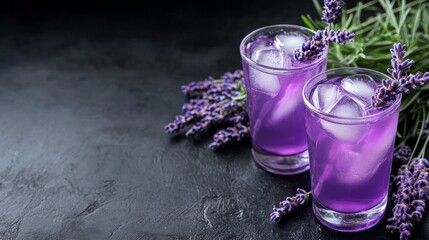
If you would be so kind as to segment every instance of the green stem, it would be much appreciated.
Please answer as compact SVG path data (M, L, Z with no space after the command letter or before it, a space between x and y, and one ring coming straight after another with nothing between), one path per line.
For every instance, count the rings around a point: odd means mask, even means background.
M425 157L426 149L427 146L429 141L429 137L426 137L426 139L422 148L418 156L419 158L423 158ZM422 126L425 126L425 123L429 121L429 113L428 116L426 118L424 122L422 122Z
M407 118L404 119L403 130L403 135L401 136L405 136L404 137L400 144L398 145L404 145L408 139L409 135L410 134L405 134L407 133L406 129L407 131Z
M245 100L247 96L246 94L242 94L232 97L232 99L238 101Z
M409 160L407 164L407 166L410 164L413 158L418 146L420 142L421 137L423 133L424 128L424 124L421 125L423 126L421 126L419 134L416 142L411 155ZM425 120L425 115L426 113L425 108L423 108L423 120ZM419 111L417 119L417 122L420 117L420 114L421 112Z
M212 82L216 83L220 83L226 81L223 79L214 79L216 80L212 80Z
M413 103L414 103L417 98L419 97L420 93L421 92L415 92L412 98L406 102L406 103L401 106L400 111L401 112L402 112L406 109Z

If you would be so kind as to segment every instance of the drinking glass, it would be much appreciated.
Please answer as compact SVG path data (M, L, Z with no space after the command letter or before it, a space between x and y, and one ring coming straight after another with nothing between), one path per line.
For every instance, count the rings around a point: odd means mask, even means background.
M374 70L359 68L337 68L316 75L307 82L303 90L303 96L306 109L305 116L309 149L311 182L313 199L312 204L314 214L324 225L339 231L352 232L367 229L378 223L384 214L386 207L391 171L392 162L401 98L400 94L390 106L383 109L378 109L371 106L371 98L381 81L390 77Z
M247 105L249 116L253 158L258 165L267 171L275 174L288 175L300 173L309 169L307 146L304 119L304 106L302 96L302 90L304 85L309 78L326 69L326 50L321 57L309 62L300 62L293 57L294 50L300 47L304 41L310 38L316 32L304 27L284 24L262 27L248 34L241 42L240 49L244 74L244 83L247 94Z

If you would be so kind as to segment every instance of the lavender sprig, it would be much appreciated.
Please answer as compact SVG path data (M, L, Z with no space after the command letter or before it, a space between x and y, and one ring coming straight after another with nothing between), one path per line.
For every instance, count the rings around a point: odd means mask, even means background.
M249 126L247 126L241 123L237 123L235 126L226 128L225 130L221 130L216 133L213 138L213 142L208 146L212 149L215 150L233 142L238 142L242 140L243 138L248 137L250 131L249 130Z
M398 232L401 240L407 240L411 235L412 230L415 224L422 220L422 217L425 210L427 200L429 200L429 185L428 181L429 169L429 160L422 158L414 158L409 165L405 164L398 170L398 174L393 180L397 187L397 192L393 194L392 199L395 204L393 211L393 217L389 218L387 228L391 233Z
M248 127L249 123L245 106L245 92L242 84L243 78L243 70L237 70L234 72L227 72L218 79L210 77L198 82L192 82L181 87L182 91L189 101L181 106L184 114L176 116L175 120L164 127L167 133L176 133L190 125L185 135L190 137L208 130L213 127L220 125L225 125L226 130L220 130L213 138L213 142L209 145L213 150L224 146L227 144L241 140L249 135Z
M404 59L406 52L407 48L405 44L395 43L391 49L391 55L392 59L391 61L392 69L387 69L387 71L392 77L392 79L383 79L381 85L378 86L372 99L372 104L374 107L383 108L390 106L395 99L397 95L410 92L411 89L415 89L419 86L421 86L428 82L429 82L429 72L422 73L408 74L411 67L414 63L414 61L410 59Z
M295 49L294 55L297 60L305 62L314 60L321 57L326 47L330 46L333 43L344 44L348 41L353 41L355 34L348 32L344 29L335 31L330 27L341 14L341 8L344 2L341 0L324 0L323 14L322 21L329 24L326 28L322 30L318 30L312 37L301 45L301 49Z
M311 192L306 192L305 190L298 188L297 191L298 192L295 196L291 197L288 197L283 201L279 203L280 207L278 208L275 207L270 215L270 218L272 222L277 223L279 222L287 215L298 210L300 206L304 206L308 203L310 198Z
M355 35L356 34L348 32L345 30L337 30L337 31L327 28L323 30L318 30L315 35L310 38L310 39L303 43L300 50L297 49L294 53L295 58L300 61L311 61L315 59L320 58L325 48L333 43L344 44L348 41L352 41Z

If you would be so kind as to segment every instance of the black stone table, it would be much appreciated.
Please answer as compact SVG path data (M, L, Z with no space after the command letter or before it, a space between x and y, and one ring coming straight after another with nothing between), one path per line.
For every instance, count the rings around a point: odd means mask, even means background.
M288 177L277 176L263 171L252 162L249 141L215 153L207 147L211 136L203 136L198 139L188 139L182 135L168 136L162 128L178 114L185 100L180 91L180 86L191 81L201 80L210 75L218 76L241 67L238 46L245 34L259 27L280 23L302 24L299 15L308 13L317 16L310 0L299 1L248 1L198 2L194 5L183 2L165 3L155 6L143 1L102 1L89 4L83 1L38 5L30 0L27 4L1 7L0 23L0 239L96 239L187 239L305 239L309 240L366 239L396 239L385 231L386 217L372 230L353 234L338 233L323 227L313 216L311 208L307 206L280 225L270 224L269 217L270 209L287 196L294 194L297 187L309 189L309 173ZM429 220L426 213L425 222L415 230L415 239L429 239Z

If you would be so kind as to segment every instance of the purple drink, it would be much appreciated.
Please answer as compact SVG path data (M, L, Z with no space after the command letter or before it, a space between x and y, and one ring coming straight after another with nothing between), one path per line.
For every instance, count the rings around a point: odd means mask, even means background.
M309 167L307 149L307 143L304 120L304 106L302 98L302 89L307 80L318 73L326 70L326 52L321 58L309 63L304 63L296 60L293 56L293 51L315 33L311 30L303 27L289 25L275 25L258 29L245 37L242 42L240 48L243 66L249 116L252 145L252 154L257 164L269 172L285 175L294 174L306 171Z
M384 213L386 205L391 170L392 158L399 113L400 97L398 97L393 105L383 110L376 109L371 106L371 98L382 79L388 79L386 75L369 69L349 68L332 69L316 76L309 81L304 88L304 99L306 106L306 128L309 146L310 165L313 199L313 209L316 216L323 224L340 231L360 231L373 226L380 220Z

